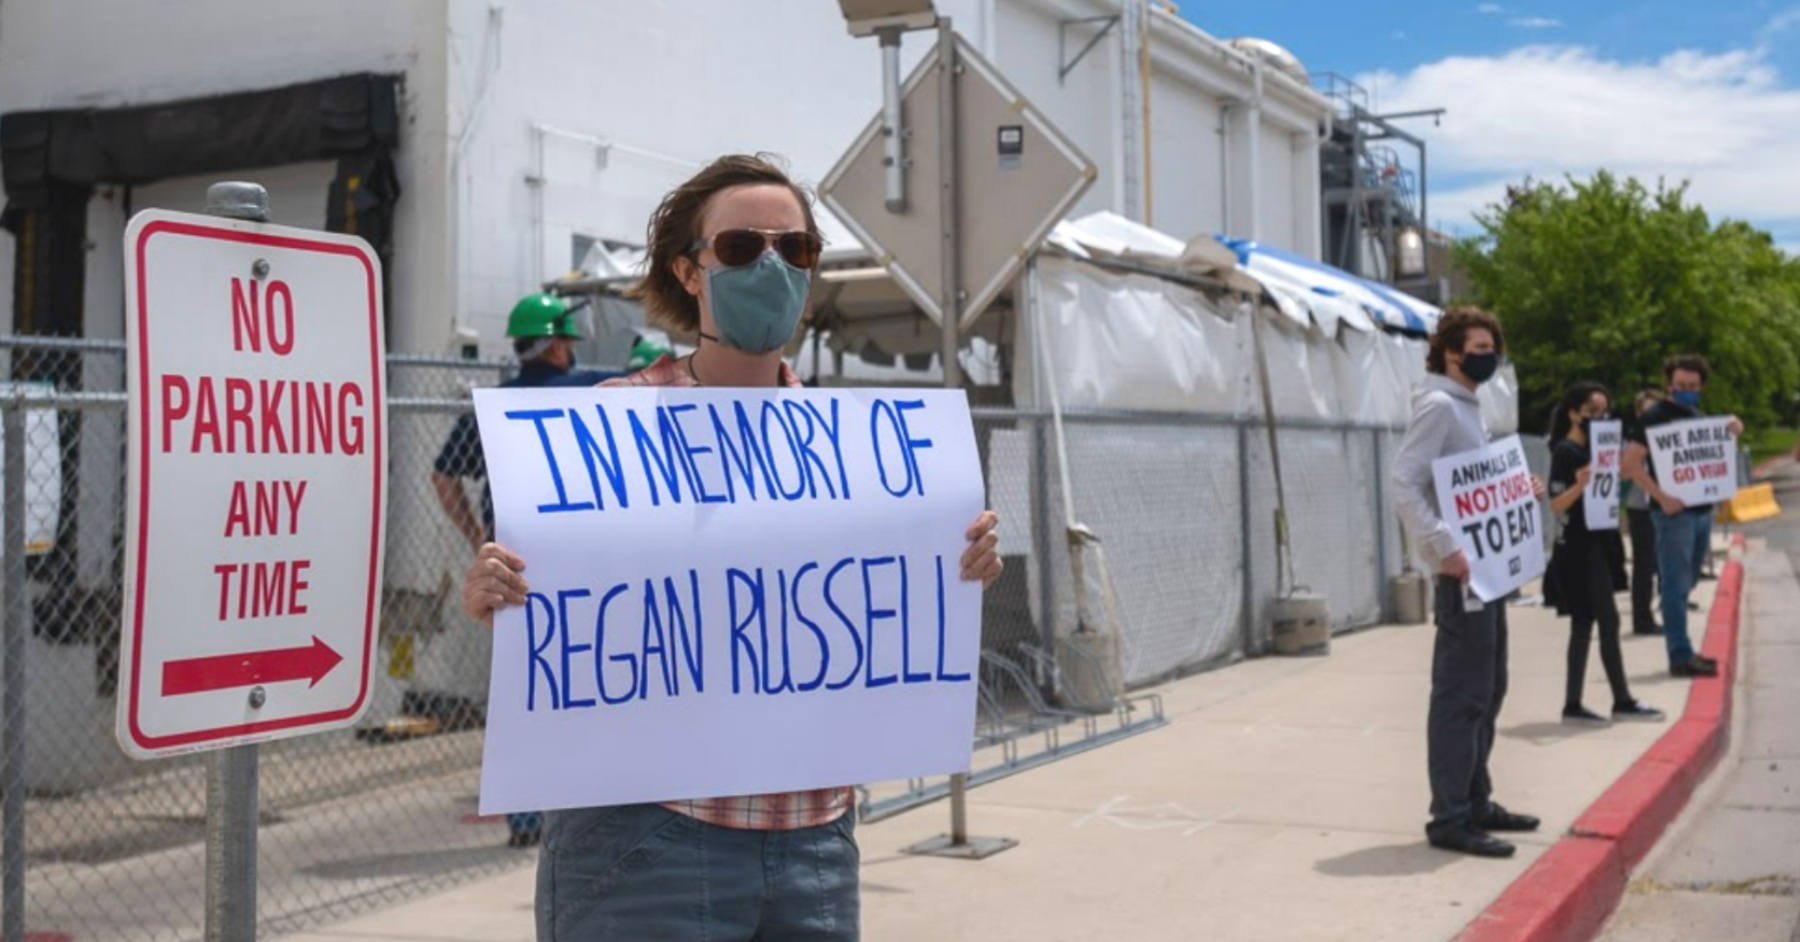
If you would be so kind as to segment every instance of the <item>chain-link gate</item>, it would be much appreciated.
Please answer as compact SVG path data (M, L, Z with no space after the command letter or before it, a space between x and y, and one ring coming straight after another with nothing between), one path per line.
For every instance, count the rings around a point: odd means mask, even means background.
M124 347L119 341L0 337L0 425L5 429L5 514L0 526L5 622L0 774L8 814L5 879L5 926L83 941L200 939L203 919L205 762L198 756L135 764L113 742L126 493ZM261 745L258 928L267 937L331 921L531 862L535 853L509 848L504 823L477 815L476 800L490 647L487 631L460 614L457 590L472 538L445 510L459 496L479 519L484 489L458 424L471 416L470 388L498 383L510 365L395 355L388 357L390 478L387 553L375 695L358 728ZM1267 650L1262 608L1274 590L1274 487L1261 423L1236 417L1073 412L1064 416L1073 500L1081 518L1103 541L1122 626L1120 673L1135 688ZM1052 424L1047 413L980 408L974 416L991 506L1001 513L1006 574L983 598L981 713L976 766L1017 770L1160 713L1154 698L1141 696L1113 711L1072 702L1057 641L1074 629L1076 616ZM1298 581L1329 597L1336 629L1379 622L1388 578L1402 568L1398 532L1380 486L1398 438L1389 428L1284 424L1280 437ZM933 799L943 787L920 782L879 785L873 794Z

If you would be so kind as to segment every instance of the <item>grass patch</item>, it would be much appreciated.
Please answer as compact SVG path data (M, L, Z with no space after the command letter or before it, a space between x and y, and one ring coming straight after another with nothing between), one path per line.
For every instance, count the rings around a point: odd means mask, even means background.
M1800 429L1775 427L1747 429L1744 439L1751 451L1752 464L1774 456L1792 453L1797 441L1800 440Z

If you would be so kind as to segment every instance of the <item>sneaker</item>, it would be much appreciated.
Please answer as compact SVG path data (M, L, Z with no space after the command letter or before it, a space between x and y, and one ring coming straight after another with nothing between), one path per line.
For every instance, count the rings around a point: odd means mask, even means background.
M1613 706L1612 715L1613 721L1662 722L1667 718L1664 712L1649 706L1640 701L1634 700L1628 703Z
M1698 657L1695 658L1686 663L1671 666L1670 672L1673 677L1680 678L1713 677L1718 675L1717 666Z
M1696 663L1715 669L1718 667L1718 662L1714 659L1704 655L1699 654L1695 654L1692 660Z
M1577 706L1575 707L1565 707L1562 713L1562 723L1565 725L1591 727L1606 727L1611 725L1608 719L1584 707Z

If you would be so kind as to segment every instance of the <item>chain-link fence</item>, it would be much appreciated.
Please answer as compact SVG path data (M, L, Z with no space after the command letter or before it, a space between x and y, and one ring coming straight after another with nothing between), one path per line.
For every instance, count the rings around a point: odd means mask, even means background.
M1266 427L1260 421L1211 416L1078 412L1065 415L1064 430L1074 519L1100 535L1121 611L1123 680L1137 688L1270 649L1267 605L1278 595L1275 511L1279 501ZM1335 632L1378 623L1387 607L1387 583L1403 566L1397 518L1389 512L1383 481L1399 439L1398 429L1285 421L1277 433L1296 584L1328 598ZM1053 421L1048 414L976 410L991 503L1007 522L1001 546L1009 567L1000 584L988 592L982 637L989 649L1029 641L1048 648L1077 626Z
M206 765L199 757L132 763L113 742L127 479L123 344L0 337L0 415L6 434L4 561L3 783L9 823L5 900L23 899L23 928L44 938L182 940L202 937ZM265 936L298 930L532 861L534 854L508 848L504 823L477 816L476 799L489 651L487 632L460 614L455 585L470 556L469 535L444 507L459 495L479 518L484 498L456 427L470 415L469 388L500 381L507 365L398 356L389 357L390 507L376 694L359 728L267 744L261 748L258 917ZM1120 614L1122 678L1134 688L1268 649L1264 605L1275 595L1275 487L1267 430L1251 419L1160 414L1081 413L1064 417L1074 517L1102 538ZM1051 688L1058 641L1077 625L1054 425L1048 414L983 408L975 418L991 503L1002 515L1006 574L984 599L984 667L1005 664ZM1328 597L1336 629L1380 621L1387 579L1401 568L1400 540L1380 484L1399 438L1392 429L1285 424L1278 436L1297 582Z
M20 754L5 776L8 809L23 808L23 846L7 845L6 880L23 880L24 926L30 938L172 940L201 938L204 886L205 760L198 756L138 764L124 757L114 740L124 522L126 426L123 345L116 342L0 338L6 372L0 416L19 439L4 442L25 473L4 476L19 515L4 518L7 619L4 697L23 709L5 713L5 741ZM371 708L359 728L265 744L260 755L259 922L264 935L296 930L528 862L531 854L507 848L505 823L477 816L476 799L488 652L486 631L459 614L454 588L471 550L441 508L431 471L439 464L468 465L446 442L469 405L468 388L498 382L508 365L395 356L389 358L391 506L380 654ZM452 477L479 508L479 484Z

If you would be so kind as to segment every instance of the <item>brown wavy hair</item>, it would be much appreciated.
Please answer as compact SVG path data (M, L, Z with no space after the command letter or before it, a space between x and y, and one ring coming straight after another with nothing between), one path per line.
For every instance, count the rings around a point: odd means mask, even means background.
M1447 374L1446 354L1451 351L1462 352L1469 332L1475 329L1487 329L1495 341L1495 352L1503 356L1505 352L1505 343L1499 321L1490 313L1477 307L1464 306L1447 309L1440 318L1436 331L1431 338L1427 356L1427 368L1430 373Z
M765 152L752 155L736 154L721 156L666 195L651 216L647 228L648 261L646 275L624 295L643 302L648 318L680 331L691 332L699 328L700 314L698 300L687 291L675 271L674 260L691 254L693 244L701 235L703 219L711 199L724 190L743 185L776 185L788 187L800 204L808 232L819 235L810 191L790 178L780 157Z
M1699 375L1703 386L1710 377L1710 367L1704 356L1694 353L1685 353L1667 357L1663 369L1665 381L1672 383L1675 372L1679 370L1693 372Z

